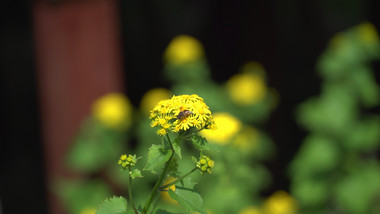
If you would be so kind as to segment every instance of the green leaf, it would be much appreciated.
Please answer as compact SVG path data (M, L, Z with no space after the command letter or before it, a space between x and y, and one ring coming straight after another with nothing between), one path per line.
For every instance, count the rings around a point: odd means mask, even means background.
M175 152L179 157L181 160L182 158L181 151L180 142L179 138L177 138L173 143L172 145Z
M192 156L191 157L192 162L196 164L198 161L196 157Z
M340 207L344 208L346 213L360 214L363 213L372 213L371 208L375 206L378 196L380 193L380 167L378 163L372 163L364 162L349 174L340 179L335 187L335 198L338 203Z
M184 208L188 211L196 211L202 213L200 214L205 214L206 212L203 206L203 200L199 194L193 190L193 186L196 184L191 181L191 178L186 178L185 180L184 178L182 185L176 186L175 192L171 189L169 189L169 194L171 198L175 200Z
M109 163L114 161L114 157L119 155L119 153L123 148L124 137L120 133L111 131L106 129L94 121L94 120L88 119L83 123L83 125L77 136L76 136L72 145L65 160L67 165L72 169L82 172L88 173L95 172L99 170Z
M363 120L355 124L352 129L348 130L345 136L344 146L351 150L355 150L364 152L368 152L376 150L380 145L380 118L376 117Z
M158 210L157 210L153 213L156 214L172 214L167 211L160 209Z
M149 150L148 154L148 158L147 163L144 169L144 170L148 170L152 172L152 173L156 173L155 170L158 167L163 166L164 163L168 161L172 153L172 150L165 148L161 145L152 145Z
M127 201L126 199L122 197L118 197L114 196L113 198L107 199L102 203L98 209L95 214L127 214Z
M320 173L325 173L333 171L337 168L342 155L334 140L329 138L322 135L309 135L304 141L297 155L291 164L291 171L293 176L304 177L308 177Z
M137 177L143 177L140 171L141 170L135 169L131 172L130 173L132 179L133 179Z
M322 179L299 179L301 180L297 180L292 184L291 189L291 191L301 204L312 207L321 206L327 202L329 194L330 188L331 188L329 184L326 180Z
M207 145L208 142L207 142L206 138L203 137L197 134L193 136L192 135L191 140L196 149L201 150L199 151L205 150L209 150L209 147Z
M59 196L65 207L68 211L68 213L81 213L85 209L96 209L103 200L112 196L112 191L106 183L101 180L96 179L92 180L66 180L58 181L55 185L54 183L55 191Z

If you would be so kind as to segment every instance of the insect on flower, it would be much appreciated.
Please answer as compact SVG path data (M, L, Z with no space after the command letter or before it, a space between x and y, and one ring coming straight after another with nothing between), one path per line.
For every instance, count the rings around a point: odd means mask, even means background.
M177 119L182 120L189 116L189 115L193 113L194 112L192 112L188 110L183 110L185 111L181 111L177 116Z

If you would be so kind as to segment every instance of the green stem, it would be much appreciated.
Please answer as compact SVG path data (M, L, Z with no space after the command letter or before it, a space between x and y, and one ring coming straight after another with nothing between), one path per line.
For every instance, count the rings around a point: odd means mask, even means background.
M158 189L162 183L167 173L172 159L173 159L175 153L170 139L168 135L166 135L170 144L172 151L172 153L169 159L166 163L162 172L152 190L147 201L146 202L142 211L142 214L146 214L147 213L152 202L156 197L158 193Z
M129 189L128 187L129 191L129 198L133 208L135 212L135 214L138 214L138 212L135 205L132 194L132 178L130 174L129 175ZM132 172L130 166L129 169L129 173L131 173Z
M191 171L179 178L172 182L170 182L170 183L160 187L159 188L160 191L166 191L163 189L165 189L179 182L192 173L199 168L196 167L195 168L191 170Z

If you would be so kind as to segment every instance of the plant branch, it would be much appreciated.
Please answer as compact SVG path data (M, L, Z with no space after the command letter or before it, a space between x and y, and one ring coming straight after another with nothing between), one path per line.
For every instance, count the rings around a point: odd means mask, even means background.
M129 191L129 198L133 208L135 212L135 214L138 214L138 212L135 205L132 194L132 178L130 173L132 172L131 169L131 167L129 167L129 189L128 187Z
M173 148L172 143L168 135L166 135L168 139L168 141L171 147L172 151L172 153L169 159L166 163L162 172L152 190L147 201L146 202L143 209L142 214L146 214L147 213L152 202L156 197L158 193L158 189L162 183L167 174L168 170L175 153Z
M165 189L179 182L192 173L199 168L196 167L193 169L192 170L181 177L172 182L170 182L170 183L160 187L159 188L160 191L165 191Z

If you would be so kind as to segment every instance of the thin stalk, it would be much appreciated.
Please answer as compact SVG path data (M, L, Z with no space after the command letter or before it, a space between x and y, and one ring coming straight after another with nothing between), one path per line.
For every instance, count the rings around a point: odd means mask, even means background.
M170 164L174 156L175 152L170 139L168 135L166 135L170 144L172 151L172 153L169 159L166 163L162 172L152 190L147 201L146 202L142 211L142 214L146 214L147 213L152 202L156 197L158 193L158 189L162 183L167 174Z
M170 183L160 187L159 188L160 191L166 191L163 189L165 189L179 182L192 173L199 168L196 167L193 169L192 170L181 177L179 178L174 181L170 182Z
M130 174L129 175L129 189L128 187L129 191L129 198L133 208L135 212L135 214L138 214L138 212L135 205L132 194L132 178ZM131 172L131 168L129 168L129 172Z

